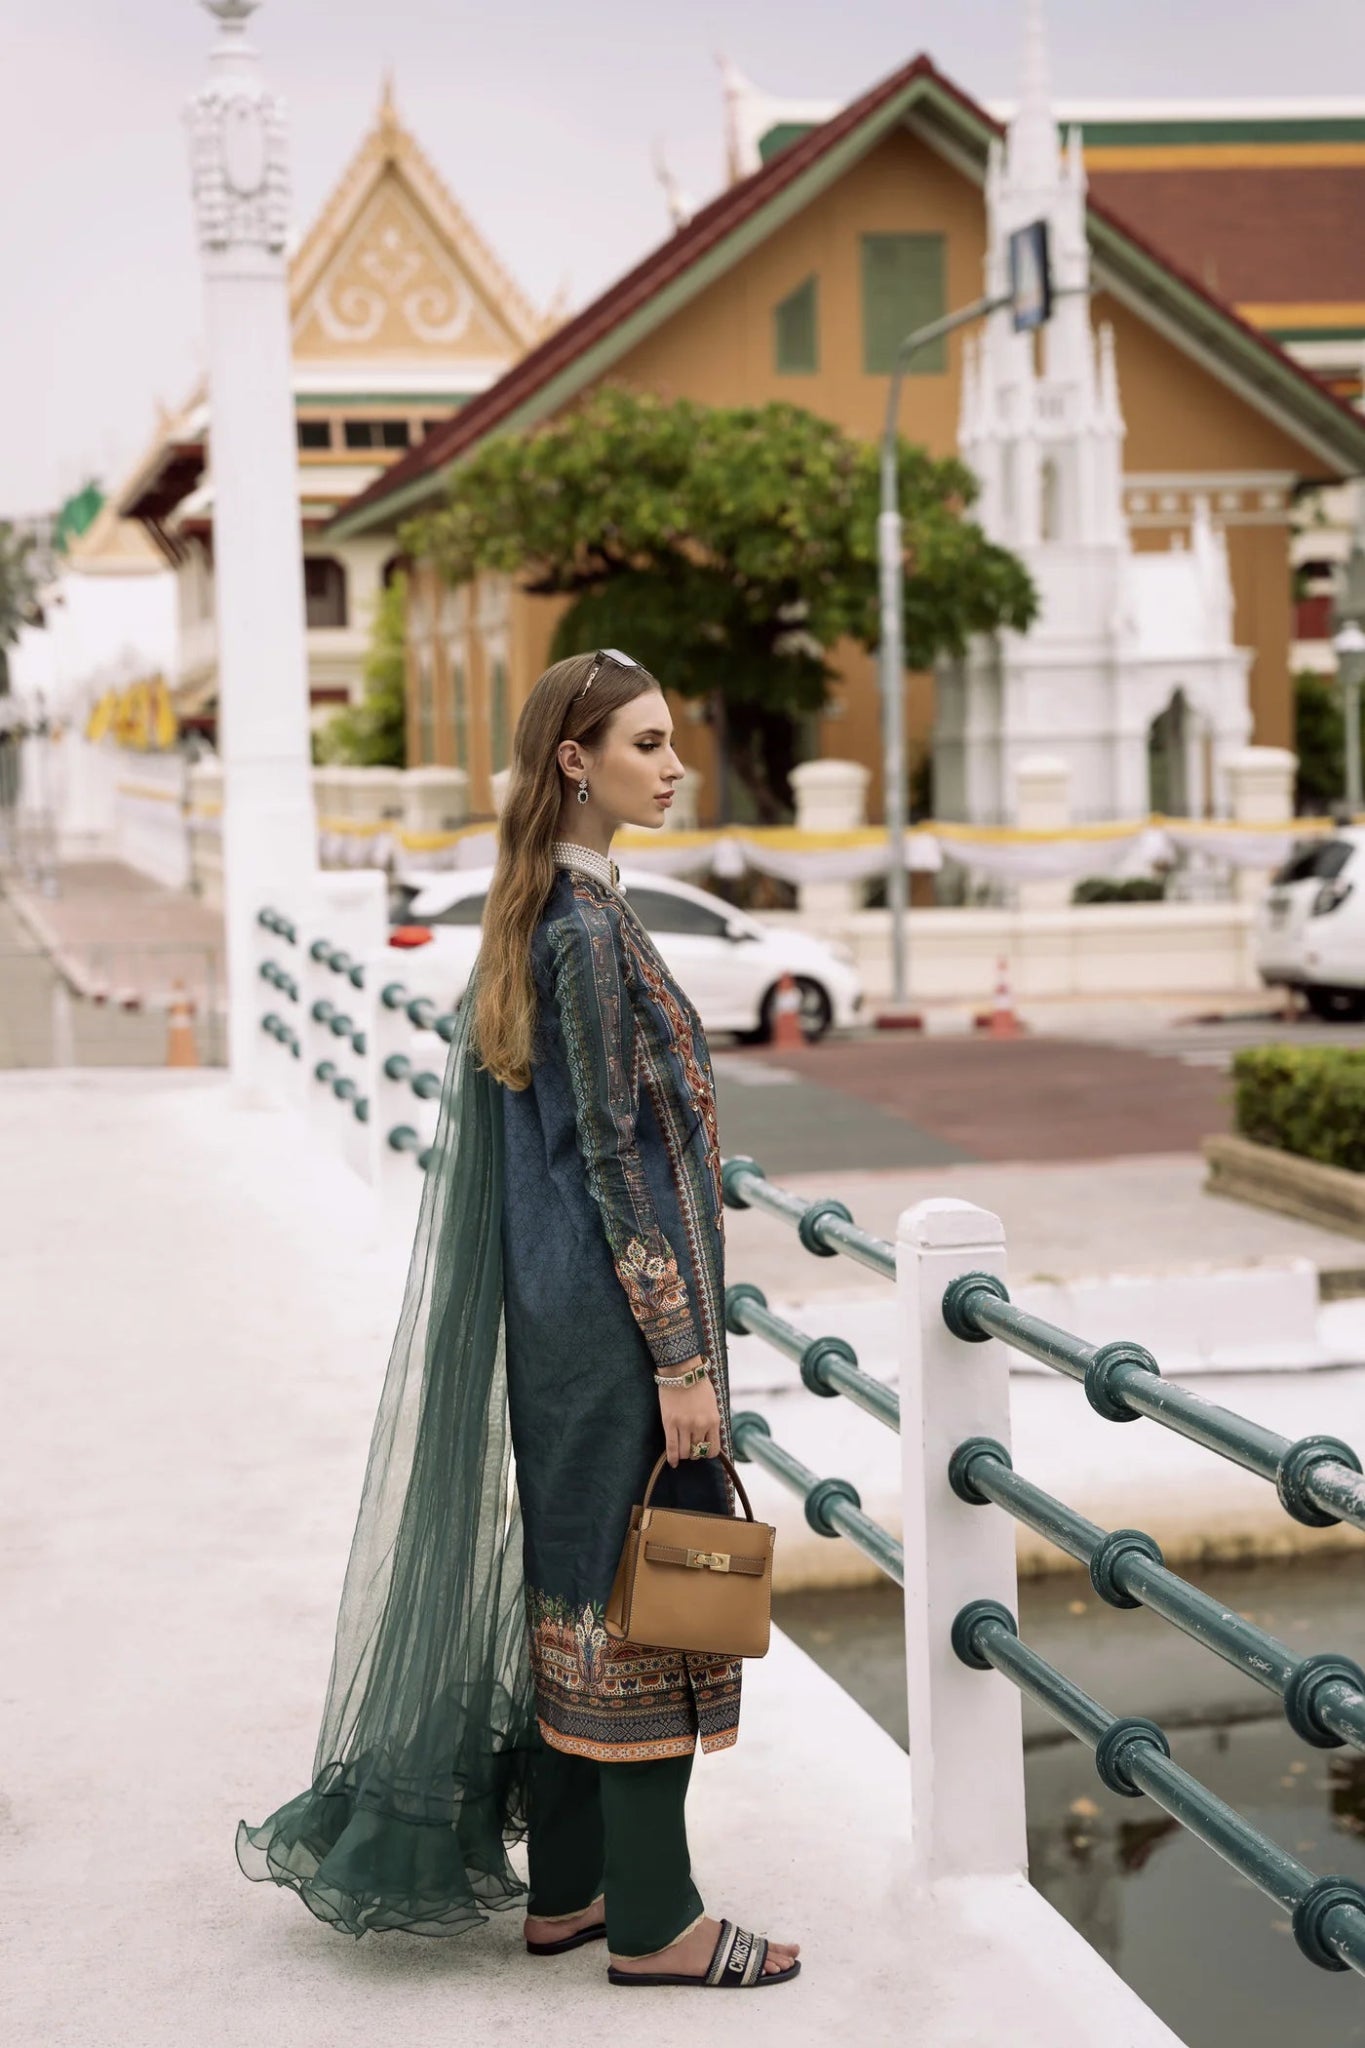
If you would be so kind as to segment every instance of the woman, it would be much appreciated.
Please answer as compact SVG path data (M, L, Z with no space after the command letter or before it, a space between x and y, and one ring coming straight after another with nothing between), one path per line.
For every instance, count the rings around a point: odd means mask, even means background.
M643 1648L607 1637L602 1618L630 1513L660 1452L669 1462L655 1498L688 1507L733 1508L719 1453L730 1449L723 1302L723 1212L712 1069L700 1020L632 911L608 847L619 824L660 826L682 770L663 693L650 673L614 649L557 662L536 683L520 716L478 961L455 1025L402 1314L373 1436L311 1787L237 1840L243 1870L295 1888L318 1916L359 1936L372 1927L453 1933L524 1895L505 1848L525 1835L530 1866L525 1937L531 1954L552 1956L605 1936L612 1983L748 1988L793 1979L798 1950L707 1915L691 1877L683 1807L694 1754L736 1742L740 1699L739 1661Z

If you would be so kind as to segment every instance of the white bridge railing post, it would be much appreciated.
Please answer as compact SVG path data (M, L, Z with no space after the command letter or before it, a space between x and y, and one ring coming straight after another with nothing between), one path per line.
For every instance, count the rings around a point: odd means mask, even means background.
M954 1278L974 1270L1005 1278L1004 1230L998 1217L962 1200L939 1198L921 1202L900 1215L897 1236L901 1379L906 1644L911 1792L911 1882L925 1886L945 1879L1020 1874L1027 1869L1020 1695L1015 1687L967 1668L954 1653L949 1636L955 1614L971 1600L996 1599L1017 1614L1014 1525L1007 1514L962 1502L949 1487L948 1468L953 1451L967 1437L988 1436L1010 1447L1008 1354L998 1342L967 1343L951 1335L942 1315L943 1292Z
M329 1080L316 1079L320 1064L335 1070L333 1077L350 1079L357 1094L365 1095L369 1076L368 1027L372 991L356 987L347 974L314 957L314 946L326 941L331 953L343 953L352 962L362 963L383 944L386 928L386 880L378 869L346 872L320 872L313 878L307 906L299 925L298 960L301 998L299 1026L306 1090L304 1106L310 1125L357 1172L365 1175L369 1142L353 1111L353 1098L339 1098ZM331 1030L333 1015L350 1020L344 1036ZM363 1056L355 1050L354 1034L358 1029L368 1048ZM324 1016L314 1015L320 1003Z
M398 949L386 942L386 878L376 869L315 874L308 887L281 891L257 907L254 924L255 1025L274 1015L298 1038L299 1057L272 1027L270 1055L263 1068L272 1094L302 1115L313 1134L373 1191L378 1233L387 1241L411 1237L421 1200L420 1159L435 1137L458 979L435 948ZM287 920L295 935L292 942L258 920L261 908ZM277 968L298 988L297 1000L279 986ZM402 1133L402 1150L390 1143L394 1132ZM272 963L268 978L259 973L265 962Z

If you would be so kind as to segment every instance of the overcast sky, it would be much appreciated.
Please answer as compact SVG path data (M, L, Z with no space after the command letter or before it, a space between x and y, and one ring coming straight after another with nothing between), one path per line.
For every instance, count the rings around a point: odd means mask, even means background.
M385 65L394 67L398 107L471 216L533 299L544 306L562 284L576 309L669 231L650 156L659 141L682 187L700 203L722 183L722 113L715 53L724 51L765 92L846 101L921 50L980 98L1015 90L1023 0L946 0L938 7L865 0L505 0L489 6L462 0L264 0L252 30L289 112L296 221L306 227L371 119ZM0 515L48 509L91 473L115 481L151 435L156 399L179 402L200 366L200 304L181 107L200 81L214 25L195 0L5 0L5 60L0 70L0 269L7 295L0 324ZM1049 0L1053 87L1060 96L1365 95L1365 4L1347 0Z

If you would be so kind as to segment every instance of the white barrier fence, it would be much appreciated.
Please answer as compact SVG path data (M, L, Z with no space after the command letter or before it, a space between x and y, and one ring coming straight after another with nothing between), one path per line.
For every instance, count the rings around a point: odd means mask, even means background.
M422 1158L434 1139L442 1077L460 989L433 949L395 947L388 943L384 878L373 873L319 874L308 891L259 906L254 969L260 1029L273 1048L262 1068L267 1087L299 1112L317 1138L374 1191L378 1227L385 1237L411 1235L420 1198Z

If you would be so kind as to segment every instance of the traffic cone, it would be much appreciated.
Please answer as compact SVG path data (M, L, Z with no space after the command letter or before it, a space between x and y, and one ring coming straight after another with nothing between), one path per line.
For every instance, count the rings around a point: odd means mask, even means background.
M794 979L787 970L778 979L773 1007L773 1027L770 1045L775 1050L799 1049L805 1046L806 1040L800 1021L801 998Z
M1008 965L1005 957L998 959L996 984L990 1012L978 1013L976 1025L991 1039L1012 1040L1023 1036L1026 1028L1013 1007L1009 986Z
M185 993L183 982L178 980L173 983L172 995L168 1013L168 1032L165 1065L174 1068L193 1068L199 1065L193 1025L194 1006Z

